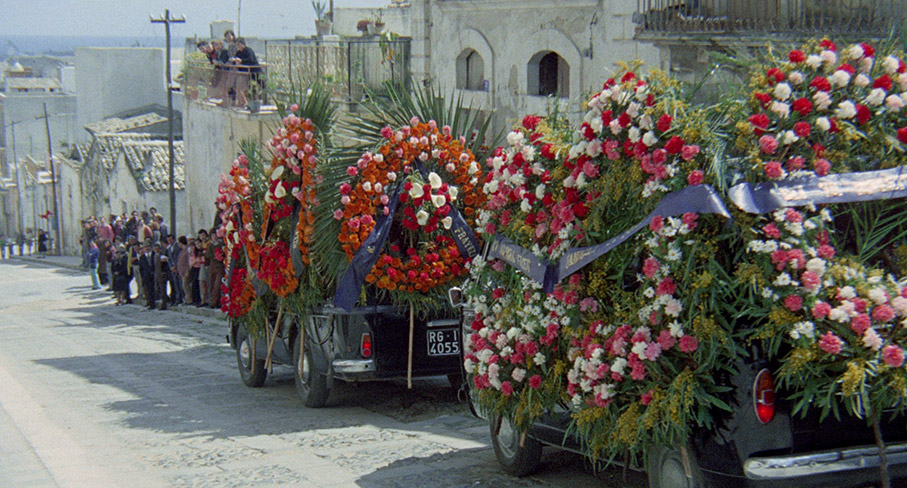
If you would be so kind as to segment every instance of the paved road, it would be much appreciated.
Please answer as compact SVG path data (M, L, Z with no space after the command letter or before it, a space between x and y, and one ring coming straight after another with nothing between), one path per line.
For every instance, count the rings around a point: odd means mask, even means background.
M276 370L262 389L249 389L239 382L233 351L224 341L225 327L222 321L172 312L149 311L137 306L116 307L106 293L89 291L87 274L9 259L0 263L0 481L0 487L220 487L261 486L340 487L484 486L507 487L554 486L623 486L619 470L593 474L579 456L546 450L545 464L538 475L522 479L508 477L497 468L485 424L471 417L443 379L418 381L411 392L402 384L344 385L334 393L327 409L302 408L294 392L291 370ZM641 486L638 475L630 486Z

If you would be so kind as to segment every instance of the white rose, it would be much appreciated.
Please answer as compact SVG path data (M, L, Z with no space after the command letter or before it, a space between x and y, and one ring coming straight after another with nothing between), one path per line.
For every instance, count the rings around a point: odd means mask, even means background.
M824 91L820 91L813 95L813 100L816 106L816 110L823 111L828 109L831 103L831 99L829 93Z
M867 57L859 60L859 68L860 72L868 74L872 69L874 58L872 57Z
M369 192L373 189L372 188L371 182L367 181L365 181L364 183L363 181L362 187L365 192Z
M789 145L799 140L799 138L793 131L789 130L783 133L782 144Z
M642 139L642 140L645 145L650 147L655 145L658 141L657 137L655 136L654 132L650 131L646 132Z
M864 55L864 51L861 45L855 45L850 47L847 51L848 56L852 59L855 60L862 58Z
M631 127L628 132L628 137L631 142L635 143L639 141L641 136L640 131L640 129L636 127Z
M507 141L509 145L514 146L520 143L523 139L523 134L519 131L514 131L509 133L507 137Z
M790 106L789 104L776 101L773 101L770 107L770 110L775 113L781 118L783 119L788 117L790 110Z
M622 127L617 119L615 119L610 122L609 127L609 128L613 135L618 135L622 131Z
M897 95L889 95L885 100L886 107L893 112L899 112L904 105L904 101L902 97Z
M885 101L886 93L884 89L880 88L874 88L866 98L867 103L874 106L879 106Z
M822 130L827 132L831 127L831 125L829 119L825 117L820 117L816 119L816 126Z
M774 90L774 94L775 98L782 101L787 99L790 97L792 90L790 86L786 83L780 83L775 86Z
M849 119L853 118L856 114L856 109L853 103L849 101L845 101L838 104L838 107L835 113L838 118L843 119Z
M818 55L809 55L806 60L806 64L813 69L818 69L822 62L822 58Z
M601 118L599 117L594 117L589 123L590 127L591 127L595 134L600 134L603 128L603 122Z
M389 172L387 175L389 181L395 181L397 177L396 173L394 172ZM377 158L376 159L377 161Z
M804 74L798 71L792 71L788 76L788 80L795 85L798 85L802 83L804 79Z
M837 61L837 56L835 52L830 50L825 50L820 53L820 58L828 65L834 65Z
M886 73L890 75L894 74L898 69L900 64L898 59L892 55L888 55L883 62L883 67Z
M846 71L842 70L838 70L831 76L830 80L832 84L838 87L844 87L848 85L850 81L850 74Z
M865 87L869 86L870 82L869 78L863 74L861 73L854 78L854 84L859 87Z

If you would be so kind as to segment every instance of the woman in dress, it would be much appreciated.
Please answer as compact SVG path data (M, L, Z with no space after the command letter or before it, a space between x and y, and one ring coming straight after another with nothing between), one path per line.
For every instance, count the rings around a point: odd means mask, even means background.
M130 284L132 277L129 267L129 261L126 248L123 244L117 248L116 255L111 266L113 277L113 290L117 299L116 305L126 304L129 297L130 291Z

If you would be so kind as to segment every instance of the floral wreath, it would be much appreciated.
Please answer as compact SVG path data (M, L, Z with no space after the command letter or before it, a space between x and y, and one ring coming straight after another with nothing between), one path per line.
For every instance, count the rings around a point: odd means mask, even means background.
M218 189L219 195L216 204L220 212L221 224L215 234L224 240L226 252L221 253L219 248L216 253L216 259L223 260L231 271L229 283L222 285L221 309L231 317L235 318L247 314L256 296L244 266L240 266L243 252L247 247L249 232L244 228L240 214L242 209L247 205L252 193L249 178L249 170L248 159L242 154L232 165L229 175L222 175Z
M395 215L393 236L365 280L381 289L409 293L425 293L465 273L466 260L449 234L455 207L469 223L474 219L475 209L485 201L478 185L481 171L472 154L466 147L463 138L454 138L449 127L438 128L434 120L424 123L413 117L411 124L396 131L387 126L380 132L386 141L376 152L368 152L346 170L351 180L340 185L340 207L333 216L342 223L338 238L348 258L352 258L375 227L378 216L390 214L391 198L399 198L399 207Z

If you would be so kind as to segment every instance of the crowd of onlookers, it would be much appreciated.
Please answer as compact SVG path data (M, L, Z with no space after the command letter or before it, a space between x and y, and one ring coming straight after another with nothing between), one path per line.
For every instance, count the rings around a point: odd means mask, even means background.
M263 80L260 76L262 70L253 49L247 46L244 37L237 38L231 29L224 32L224 39L214 39L210 41L199 41L197 45L198 50L206 55L207 60L215 68L208 99L220 99L219 106L229 106L232 100L233 106L244 107L248 104L249 96L260 92Z
M200 307L220 308L221 287L225 272L223 260L223 241L215 235L214 230L200 229L195 236L173 236L163 217L153 207L146 211L98 218L90 217L83 221L83 230L80 242L83 248L83 266L89 269L93 289L100 290L105 286L115 294L117 305L131 303L136 299L142 299L147 307L165 309L171 305L185 304Z

